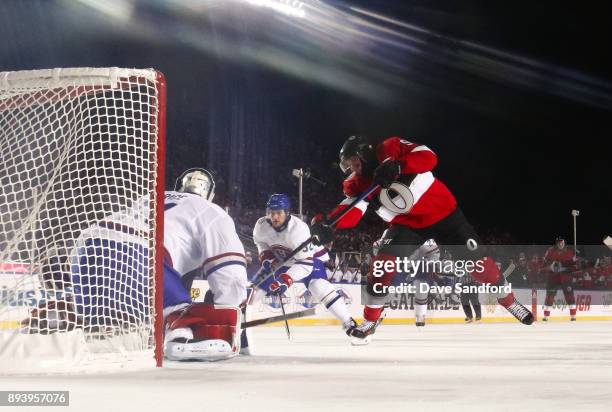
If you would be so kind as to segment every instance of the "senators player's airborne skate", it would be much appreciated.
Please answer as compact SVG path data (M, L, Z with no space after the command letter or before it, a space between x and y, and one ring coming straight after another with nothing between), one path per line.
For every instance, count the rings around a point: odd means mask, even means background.
M530 325L534 322L533 314L524 306L515 299L512 293L505 298L498 299L498 302L504 307L518 320L522 323L526 325Z
M359 325L354 324L346 330L347 335L351 337L351 344L355 346L366 345L370 343L372 335L373 335L377 328L382 322L386 314L383 310L376 321L370 321L366 319Z

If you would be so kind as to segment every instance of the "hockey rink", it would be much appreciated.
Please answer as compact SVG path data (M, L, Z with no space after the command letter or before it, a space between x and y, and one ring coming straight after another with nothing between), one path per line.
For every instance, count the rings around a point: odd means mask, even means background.
M258 355L214 363L185 363L167 362L164 368L144 371L81 375L0 377L1 390L70 390L70 408L51 407L44 410L117 411L172 411L195 410L219 411L386 410L473 410L502 411L593 410L610 411L612 406L612 322L579 322L538 323L528 327L515 323L490 324L433 324L419 330L411 325L382 325L370 346L352 347L337 326L293 327L294 339L289 343L282 327L259 327L254 331Z

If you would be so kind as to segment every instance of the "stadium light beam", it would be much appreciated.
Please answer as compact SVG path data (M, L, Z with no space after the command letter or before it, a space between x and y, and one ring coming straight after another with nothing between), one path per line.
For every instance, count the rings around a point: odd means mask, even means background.
M252 5L260 7L268 8L273 10L293 17L304 18L306 14L303 9L304 5L301 1L291 0L243 0Z

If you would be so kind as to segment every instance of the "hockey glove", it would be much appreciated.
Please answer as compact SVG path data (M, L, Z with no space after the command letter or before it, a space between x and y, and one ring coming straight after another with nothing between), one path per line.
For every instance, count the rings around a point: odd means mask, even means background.
M399 162L391 160L387 160L382 163L375 169L374 174L373 183L377 184L384 188L388 188L393 182L395 182L400 175L401 171Z
M283 274L278 275L274 281L269 285L268 290L274 294L283 295L293 283L291 276L286 273L281 273Z
M333 231L332 227L328 225L321 221L314 224L311 228L311 233L313 237L312 243L317 246L321 246L330 243L333 239Z
M262 269L262 271L268 274L274 271L275 267L277 262L276 261L272 259L267 259L269 260L264 260L261 265Z

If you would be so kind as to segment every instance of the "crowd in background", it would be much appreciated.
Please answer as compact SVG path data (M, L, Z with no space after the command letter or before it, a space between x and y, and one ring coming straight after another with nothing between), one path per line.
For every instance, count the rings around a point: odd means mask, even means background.
M291 176L291 169L287 168L286 172L275 182L270 182L269 192L262 192L259 188L249 187L232 187L229 181L223 173L216 173L217 188L215 202L225 209L233 217L238 232L248 252L253 258L250 273L255 273L258 268L257 261L257 252L252 241L252 231L257 219L265 215L265 201L272 192L283 192L289 194L293 202L292 213L298 215L298 180ZM542 261L547 246L514 246L520 243L511 233L504 229L479 226L477 220L474 224L483 244L487 245L489 254L493 257L515 287L527 287L544 288L549 268ZM372 252L372 244L380 238L387 225L369 210L356 228L337 232L332 246L329 251L331 258L327 266L330 280L341 283L358 283L368 270ZM564 281L579 289L612 289L612 268L609 262L610 251L604 250L600 252L579 253L575 267L566 272ZM303 220L309 224L314 214L329 212L343 197L341 191L343 176L338 169L336 173L330 172L325 176L306 179L303 186ZM320 148L305 140L303 143L313 155L309 160L316 170L331 170L338 165L326 164L322 159L327 158ZM170 163L168 165L169 176L178 175L182 170L182 165ZM510 265L515 266L513 271L505 271ZM291 164L300 164L294 158Z
M329 279L337 283L359 283L368 272L372 254L372 244L379 238L386 227L384 223L372 216L366 216L356 229L337 231L334 241L329 250L330 260L327 264ZM549 263L545 263L543 258L547 246L512 245L515 242L511 234L493 229L480 229L483 243L487 245L489 251L514 287L545 288L547 276L551 271ZM577 289L603 290L612 288L612 265L610 254L601 249L601 253L597 252L583 253L580 249L574 266L564 271L563 281ZM252 259L250 274L254 274L258 270L257 259L257 252L250 241L253 227L257 219L265 215L265 207L246 207L232 206L227 209L234 219L239 233ZM314 213L310 212L311 216L305 215L304 219L307 223ZM573 248L572 244L565 247Z

